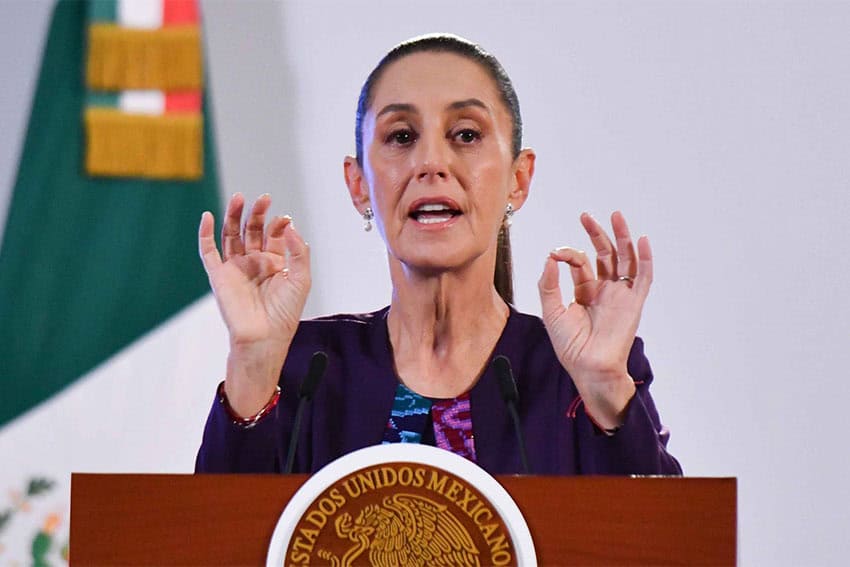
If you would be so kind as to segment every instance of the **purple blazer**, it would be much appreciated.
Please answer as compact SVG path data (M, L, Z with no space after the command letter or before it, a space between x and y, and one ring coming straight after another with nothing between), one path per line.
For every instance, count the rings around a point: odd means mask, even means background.
M329 357L327 371L304 413L293 472L314 472L338 457L358 449L381 443L398 383L393 364L387 326L388 307L374 313L353 315L337 315L301 322L289 351L279 383L283 392L276 408L249 430L233 424L218 398L213 402L196 462L196 472L225 473L280 473L285 462L298 400L297 394L313 353L322 349ZM629 405L624 425L613 437L600 433L586 416L573 381L557 359L541 319L512 310L492 356L505 355L511 362L519 393L518 410L532 474L557 475L594 474L624 475L639 474L682 475L680 464L666 450L669 433L663 428L648 389L653 376L640 339L636 339L628 359L628 371L637 384L637 393ZM477 463L491 474L512 474L521 473L520 457L510 415L501 397L498 379L490 364L470 392L471 408Z

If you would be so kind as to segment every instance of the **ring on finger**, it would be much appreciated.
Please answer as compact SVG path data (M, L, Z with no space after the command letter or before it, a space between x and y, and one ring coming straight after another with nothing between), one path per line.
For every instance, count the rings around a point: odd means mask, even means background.
M621 276L616 280L619 282L626 282L630 284L634 282L633 278L629 276Z

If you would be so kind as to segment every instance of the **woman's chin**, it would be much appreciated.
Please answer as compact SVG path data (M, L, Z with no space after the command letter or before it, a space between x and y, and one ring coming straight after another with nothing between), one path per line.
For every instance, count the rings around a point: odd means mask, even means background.
M401 265L405 273L415 274L421 277L437 277L443 275L462 272L470 266L478 254L461 253L458 249L448 249L444 246L427 246L418 247L414 254L403 254L395 257Z

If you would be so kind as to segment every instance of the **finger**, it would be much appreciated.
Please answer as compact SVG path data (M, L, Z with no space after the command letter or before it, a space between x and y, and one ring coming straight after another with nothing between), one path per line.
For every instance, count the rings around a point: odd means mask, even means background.
M571 274L575 287L595 280L596 278L586 253L580 250L568 247L561 247L550 252L550 258L567 263L570 267Z
M550 256L546 259L543 272L538 282L538 287L540 295L541 305L544 321L552 320L550 318L564 308L562 295L559 282L559 268L556 260Z
M202 215L200 223L198 236L199 248L199 254L205 269L208 275L222 263L221 257L215 243L214 232L214 217L209 211L205 211Z
M574 298L577 303L584 305L589 305L596 296L600 285L600 281L596 279L595 275L585 252L567 247L563 247L550 252L550 257L555 260L567 263L570 267L571 276L574 286Z
M647 236L641 236L638 241L638 250L639 258L637 272L634 283L636 288L642 295L646 296L653 281L653 258L649 240Z
M235 193L228 203L222 228L221 238L223 254L223 258L226 262L232 255L244 254L244 246L241 237L240 229L241 219L244 203L244 196L240 193Z
M589 214L585 212L581 216L581 222L590 238L593 245L597 253L597 271L599 279L616 279L617 274L616 251L613 244L607 234L599 223Z
M309 281L310 267L309 246L295 229L294 224L290 221L285 225L283 235L289 255L289 267L290 273L297 275L306 275Z
M286 255L286 242L284 238L284 232L286 227L292 220L290 216L275 216L269 223L267 228L263 250L282 256Z
M250 252L262 250L263 245L265 221L265 216L271 203L271 196L267 193L260 196L255 202L252 207L249 215L246 220L243 233L244 239L245 251Z
M637 268L637 259L635 250L625 218L620 211L616 211L611 215L611 220L615 238L617 251L616 276L622 276L635 277Z

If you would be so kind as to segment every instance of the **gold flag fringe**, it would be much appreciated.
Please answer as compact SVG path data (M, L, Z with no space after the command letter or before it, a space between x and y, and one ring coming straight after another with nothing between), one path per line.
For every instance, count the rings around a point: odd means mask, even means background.
M203 81L202 58L199 28L195 25L167 27L153 30L126 28L112 24L91 24L89 28L88 60L86 68L88 88L99 90L155 89L168 91L201 89Z
M203 173L203 158L202 141L203 121L200 114L186 113L155 116L139 114L128 114L115 109L97 108L88 108L85 113L86 135L86 170L89 175L125 177L142 177L158 179L199 179Z

